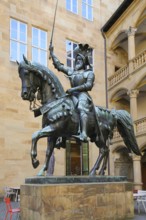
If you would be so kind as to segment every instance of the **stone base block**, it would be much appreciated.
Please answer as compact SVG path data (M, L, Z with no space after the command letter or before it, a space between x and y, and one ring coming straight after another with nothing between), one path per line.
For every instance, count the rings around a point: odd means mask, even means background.
M134 217L133 193L132 192L133 188L133 184L125 181L121 182L85 182L83 183L72 183L42 184L38 183L25 184L21 186L21 220L85 220L117 220L121 219L126 220Z

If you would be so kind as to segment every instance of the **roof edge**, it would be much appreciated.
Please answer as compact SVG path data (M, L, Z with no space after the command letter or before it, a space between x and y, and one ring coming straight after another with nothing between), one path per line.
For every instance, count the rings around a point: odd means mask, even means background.
M120 17L125 11L132 3L134 0L124 0L123 2L114 13L105 24L101 29L101 31L106 32L110 29L113 25Z

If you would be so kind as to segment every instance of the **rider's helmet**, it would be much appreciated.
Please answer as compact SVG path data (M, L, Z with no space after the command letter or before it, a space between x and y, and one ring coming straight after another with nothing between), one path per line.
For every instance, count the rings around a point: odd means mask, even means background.
M81 57L84 63L84 64L86 67L89 66L89 68L92 68L92 65L91 65L89 57L91 56L92 47L91 49L88 44L77 44L79 45L75 48L74 52L76 57L75 58L75 63L76 65L77 57L79 56Z

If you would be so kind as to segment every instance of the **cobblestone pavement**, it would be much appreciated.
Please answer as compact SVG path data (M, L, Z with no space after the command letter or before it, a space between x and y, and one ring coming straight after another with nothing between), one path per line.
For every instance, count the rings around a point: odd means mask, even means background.
M145 214L142 206L141 208L141 212L139 215L138 212L136 205L134 210L135 212L135 217L132 219L130 220L146 220L146 212ZM0 220L4 220L5 215L6 211L5 205L4 202L0 202ZM12 208L16 208L20 207L20 203L18 202L11 202L12 206ZM13 214L13 216L11 220L17 220L18 218L17 219L17 214ZM34 220L38 220L40 219L36 219ZM124 220L129 220L127 219L126 219Z

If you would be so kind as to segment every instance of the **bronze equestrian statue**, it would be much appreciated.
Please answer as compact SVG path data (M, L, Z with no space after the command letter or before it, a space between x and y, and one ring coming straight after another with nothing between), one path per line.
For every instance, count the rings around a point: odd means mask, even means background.
M28 61L24 56L24 61L18 64L18 70L22 85L22 90L21 95L23 100L27 100L31 103L38 99L41 101L41 108L33 109L35 116L43 115L42 124L42 129L35 132L32 136L31 158L33 167L35 168L39 165L39 161L37 158L37 142L40 138L49 137L49 145L46 152L46 157L44 165L40 172L40 175L47 170L50 158L55 147L58 148L57 141L59 137L65 138L63 139L74 137L78 140L83 141L87 141L87 137L90 138L90 141L95 143L99 150L99 154L94 166L90 171L90 175L95 175L98 169L100 175L104 175L109 154L109 142L113 137L114 128L117 127L129 152L133 152L138 155L141 155L137 143L134 133L132 120L130 114L124 110L110 110L105 108L94 106L91 98L87 92L92 89L94 80L94 74L86 54L82 55L83 54L82 50L86 53L90 46L80 45L76 56L76 66L75 70L71 70L60 63L54 54L52 48L50 48L51 56L57 69L65 73L70 79L72 88L65 92L58 78L52 71L38 63ZM85 115L85 125L83 120Z
M93 104L92 99L88 93L93 87L95 77L94 74L92 67L89 61L89 54L91 50L91 49L88 44L82 45L84 44L80 44L79 43L78 48L75 49L74 53L76 53L75 63L75 67L76 68L72 69L62 64L54 54L53 51L53 47L50 47L50 55L53 61L54 66L57 70L62 72L66 74L70 80L71 88L66 91L66 93L71 95L74 103L75 108L78 110L80 119L80 123L79 132L78 130L79 135L74 135L75 138L79 138L82 142L87 142L87 126L88 116L89 112L93 112L93 108L94 108ZM101 133L99 127L98 121L97 119L97 124L98 132L95 134L97 135L96 139L98 139L98 136L102 134ZM96 113L95 115L95 120L96 118Z

